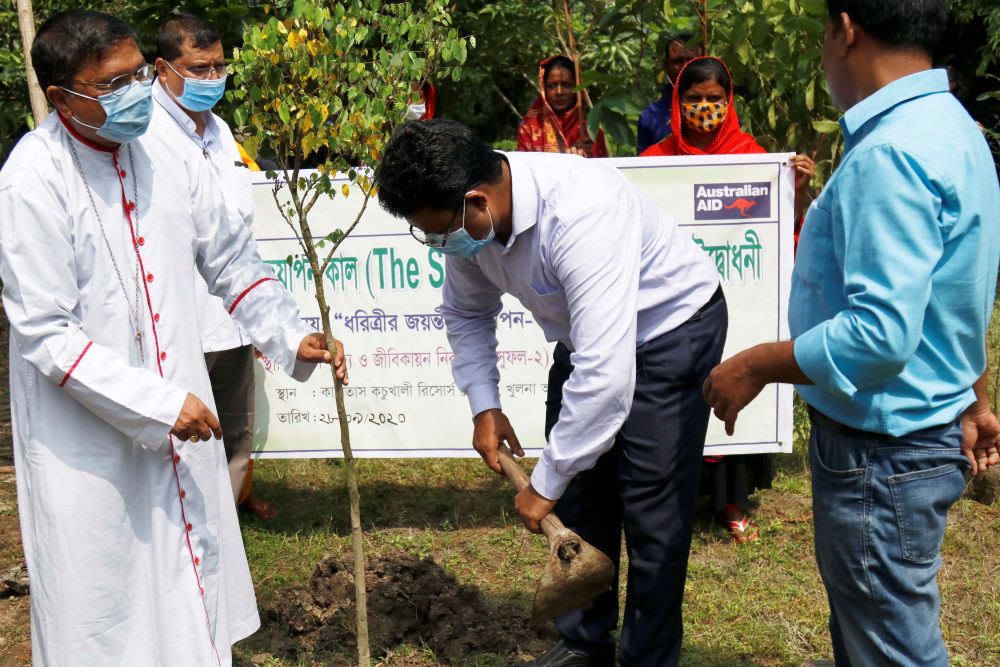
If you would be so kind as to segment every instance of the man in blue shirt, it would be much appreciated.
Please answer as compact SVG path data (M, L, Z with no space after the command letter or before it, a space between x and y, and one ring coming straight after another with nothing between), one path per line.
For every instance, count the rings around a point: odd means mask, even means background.
M831 607L830 626L836 665L947 666L948 658L939 623L940 598L936 580L947 510L962 493L966 467L974 472L999 463L1000 425L988 406L985 338L993 306L1000 253L1000 194L991 154L980 130L949 91L946 72L932 69L930 53L945 33L948 0L829 0L823 63L833 101L845 113L840 122L845 140L843 160L806 217L793 276L789 318L792 341L762 345L742 352L715 368L705 384L705 397L730 432L740 410L769 382L793 382L809 406L812 428L810 441L816 556Z
M649 147L661 141L670 134L671 116L671 104L673 92L673 84L683 67L695 54L685 45L692 35L686 32L676 32L668 38L663 63L663 71L665 79L660 99L647 106L640 116L637 127L637 144L636 155L640 154Z

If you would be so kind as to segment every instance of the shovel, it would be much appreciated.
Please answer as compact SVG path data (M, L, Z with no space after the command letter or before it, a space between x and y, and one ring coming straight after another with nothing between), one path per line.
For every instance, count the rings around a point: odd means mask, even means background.
M549 558L535 591L531 615L531 623L536 625L571 610L589 607L594 597L611 589L615 567L606 555L583 540L580 536L566 528L553 512L540 521L540 526L549 543ZM530 484L529 478L517 462L506 444L501 443L498 451L501 468L519 492Z

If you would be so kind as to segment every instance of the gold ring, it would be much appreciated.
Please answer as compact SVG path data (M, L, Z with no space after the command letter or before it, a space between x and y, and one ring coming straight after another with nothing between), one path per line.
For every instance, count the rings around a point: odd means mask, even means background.
M192 434L188 439L192 442L198 442L200 439L198 435L196 434Z

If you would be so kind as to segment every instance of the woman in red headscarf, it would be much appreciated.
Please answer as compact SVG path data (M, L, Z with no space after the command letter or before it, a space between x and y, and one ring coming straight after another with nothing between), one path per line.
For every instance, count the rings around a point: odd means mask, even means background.
M733 105L733 86L728 69L720 59L712 57L699 57L688 62L682 69L673 92L671 115L671 127L674 131L663 140L647 149L640 155L651 156L736 154L764 153L768 152L757 143L751 135L741 130L739 121Z
M607 157L608 153L603 131L599 131L596 140L591 140L581 119L579 94L575 90L577 84L573 61L564 55L556 55L542 61L539 66L539 88L542 92L525 115L517 131L517 150L522 151L572 153L588 157Z
M765 149L758 144L752 136L741 129L734 105L734 89L728 68L720 59L713 57L699 57L688 62L678 75L672 98L671 127L674 131L663 140L644 151L640 156L673 156L766 153ZM796 172L795 188L796 246L801 222L808 203L808 188L815 169L814 161L808 155L794 155L790 161Z
M730 73L722 61L713 57L701 57L688 62L679 74L673 93L671 126L673 133L643 152L641 156L671 156L766 153L752 136L742 130L733 104L734 94ZM706 458L706 474L711 480L702 486L709 490L717 520L729 528L735 542L746 542L757 539L758 530L750 518L748 510L749 495L755 490L770 487L773 475L773 456L765 454L754 455L715 457ZM796 169L796 202L805 201L806 189L816 166L808 156L794 156L793 163Z

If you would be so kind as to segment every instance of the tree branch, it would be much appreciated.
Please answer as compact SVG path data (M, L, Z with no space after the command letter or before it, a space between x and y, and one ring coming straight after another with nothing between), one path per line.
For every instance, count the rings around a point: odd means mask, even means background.
M307 252L298 228L287 214L278 196L281 189L282 183L280 179L275 179L275 183L272 189L272 197L283 219L293 233L295 239L304 253ZM286 183L287 181L287 171L286 173Z
M491 77L490 83L492 87L506 105L518 119L522 118L523 114L503 92Z
M362 206L354 221L344 233L332 246L321 266L321 274L324 274L334 254L346 238L350 235L360 222L371 198L371 187L365 194Z
M30 104L32 111L35 127L39 126L48 114L48 109L45 94L40 85L31 61L31 47L33 43L35 34L34 18L31 0L16 0L16 7L23 51L26 77L28 88Z

